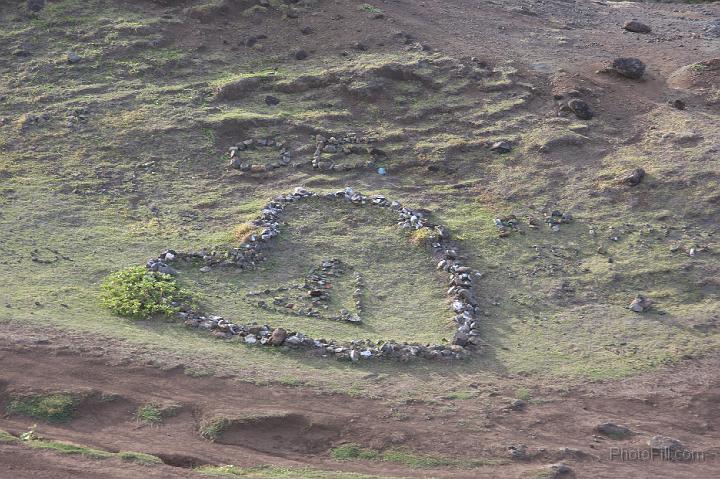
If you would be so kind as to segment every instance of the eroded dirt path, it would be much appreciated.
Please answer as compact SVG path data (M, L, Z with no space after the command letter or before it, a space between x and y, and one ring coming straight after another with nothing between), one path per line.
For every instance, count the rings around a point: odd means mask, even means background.
M16 393L66 391L85 396L74 419L61 424L39 424L38 431L45 437L72 442L110 451L132 450L160 456L167 465L142 468L144 476L138 476L138 468L112 460L95 461L26 448L21 445L0 445L0 460L15 477L189 477L193 466L212 464L310 466L327 470L350 470L394 476L443 477L520 477L559 460L571 465L581 477L717 477L720 448L720 383L717 372L720 358L693 359L676 368L621 381L588 384L562 393L548 385L521 410L509 409L507 399L514 385L501 377L493 390L480 390L477 397L469 399L415 401L406 403L361 398L277 385L261 386L238 381L231 377L190 377L180 368L165 369L136 364L118 365L111 350L83 345L82 353L60 336L31 341L4 327L0 349L3 408L10 397ZM388 463L368 461L338 462L331 459L327 449L347 441L382 450L401 447L420 453L444 457L509 459L508 446L527 446L525 458L476 469L416 470ZM611 447L640 448L656 433L680 439L688 449L706 452L705 463L626 463L609 460ZM151 402L181 405L180 412L157 427L143 426L134 419L138 407ZM239 421L215 443L203 439L198 432L199 423L211 417L262 418L258 421ZM626 425L636 433L627 440L617 441L594 435L593 427L607 420ZM0 420L0 428L18 434L39 421L21 416L7 416Z

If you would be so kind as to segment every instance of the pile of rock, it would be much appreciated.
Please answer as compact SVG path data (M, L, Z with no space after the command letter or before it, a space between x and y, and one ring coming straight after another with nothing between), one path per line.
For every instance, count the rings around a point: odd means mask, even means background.
M550 215L545 215L545 222L552 230L556 232L560 230L560 224L566 224L573 222L573 216L568 213L563 213L558 210L553 210Z
M354 314L342 308L337 315L323 314L322 310L327 310L331 299L332 283L333 279L339 279L354 268L337 259L322 261L321 266L312 270L305 278L303 283L288 287L284 286L259 292L254 291L247 293L246 297L271 296L279 293L282 295L273 297L271 302L261 300L256 302L255 306L265 310L270 310L278 313L336 321L343 321L358 324L363 323L359 315L362 308L362 298L364 286L359 272L356 276L353 299L358 310ZM294 295L289 293L295 291Z
M259 139L247 139L229 148L230 167L241 171L258 173L286 166L291 162L291 153L285 142L280 139L270 139L263 138ZM243 157L242 152L258 148L272 148L278 151L277 160L264 164L252 163Z
M478 303L473 292L475 272L463 262L452 244L449 232L444 226L432 223L423 212L406 208L396 201L389 201L383 195L364 196L350 188L327 194L318 194L299 187L293 193L277 197L263 208L259 217L251 222L261 233L251 235L243 245L225 252L207 251L185 253L174 250L167 250L158 257L148 261L147 266L152 271L175 271L167 264L179 260L201 260L207 268L218 266L254 267L257 262L265 259L261 250L280 233L280 218L285 206L305 199L314 198L330 201L345 201L360 206L387 208L397 213L399 227L415 230L428 229L433 257L438 261L437 268L448 273L448 294L458 327L451 345L424 345L387 340L376 343L358 340L345 343L330 340L314 339L297 332L275 334L278 329L265 325L239 325L215 316L209 316L185 307L179 314L184 320L187 326L208 329L217 337L226 338L237 336L245 338L246 342L288 347L313 349L324 355L331 355L343 359L358 360L362 358L390 358L404 360L419 357L460 359L467 353L466 349L481 345Z
M315 149L311 163L314 168L326 171L348 171L357 168L365 167L379 156L384 156L383 152L371 146L376 140L372 138L358 136L354 133L349 133L346 135L337 137L333 136L327 138L322 135L315 135ZM372 157L372 161L364 161L352 163L338 162L345 157L354 154L359 155L368 154Z

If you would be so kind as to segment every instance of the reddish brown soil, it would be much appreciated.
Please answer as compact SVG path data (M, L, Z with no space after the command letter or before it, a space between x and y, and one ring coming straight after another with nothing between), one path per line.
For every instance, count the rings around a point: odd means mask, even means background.
M213 464L310 466L330 470L349 470L399 476L477 478L521 477L557 460L570 464L580 477L607 478L625 477L644 478L669 477L714 478L720 467L720 426L718 366L720 357L688 360L681 366L622 381L588 384L560 394L550 387L541 390L524 411L509 410L506 397L512 397L513 383L501 384L493 392L479 391L478 398L452 401L458 410L448 413L430 401L400 405L276 385L262 386L240 382L233 378L190 377L180 368L167 370L140 365L119 366L110 349L87 342L80 348L58 335L45 344L20 339L12 328L4 325L0 349L2 368L1 408L12 393L70 391L86 396L73 420L59 424L40 423L38 429L44 437L73 442L111 451L131 450L158 455L167 465L151 467L132 465L113 459L100 461L30 449L20 444L0 444L0 462L3 466L2 478L190 477L193 465ZM476 469L414 470L399 465L371 461L337 462L328 457L328 447L350 441L377 448L405 447L424 454L471 458L507 458L507 446L526 444L528 458ZM655 433L675 437L692 450L706 452L705 463L635 463L609 460L611 447L642 447ZM139 405L151 402L182 405L180 412L159 426L140 426L133 416ZM203 439L198 432L200 422L213 417L237 418L216 443ZM605 420L627 425L636 433L626 441L595 437L593 427ZM0 428L18 434L37 421L20 415L0 419ZM116 395L113 401L102 400L100 395ZM459 412L468 422L458 423Z

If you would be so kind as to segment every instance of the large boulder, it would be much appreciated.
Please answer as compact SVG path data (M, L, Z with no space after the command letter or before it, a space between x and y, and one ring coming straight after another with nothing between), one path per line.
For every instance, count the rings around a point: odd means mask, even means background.
M622 28L630 32L646 34L652 32L651 27L643 23L633 19L634 20L626 21Z
M624 57L622 58L618 58L614 60L610 69L620 75L630 79L638 80L643 76L646 66L642 61L636 58Z

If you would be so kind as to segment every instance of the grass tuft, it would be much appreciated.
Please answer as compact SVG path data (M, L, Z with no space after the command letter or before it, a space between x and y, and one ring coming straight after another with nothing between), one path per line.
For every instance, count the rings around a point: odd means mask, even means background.
M225 418L215 418L210 420L204 421L200 424L199 431L200 435L207 440L214 441L219 438L222 433L230 424L230 420Z
M143 453L128 451L122 451L116 454L121 459L126 461L149 465L162 464L163 462L159 457L152 455Z
M61 422L69 420L75 411L77 404L77 400L73 395L65 393L56 393L44 395L32 395L16 398L11 400L6 407L7 414L19 414L51 422Z
M468 469L490 465L496 465L503 464L504 460L490 459L476 459L452 458L414 453L406 450L396 449L381 452L350 443L339 446L330 450L330 454L334 459L341 460L375 460L404 465L416 469L424 469L431 468L448 467Z

